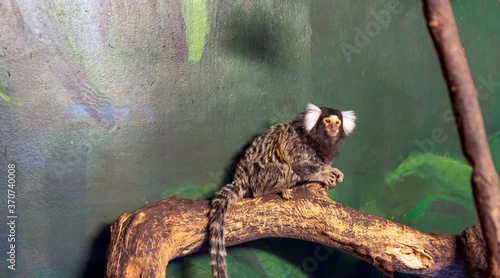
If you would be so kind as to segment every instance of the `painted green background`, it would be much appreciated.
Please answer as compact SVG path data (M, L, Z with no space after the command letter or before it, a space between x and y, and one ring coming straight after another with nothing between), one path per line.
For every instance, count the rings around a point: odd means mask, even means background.
M464 164L439 63L426 28L419 1L386 0L382 1L237 1L180 0L171 1L0 1L0 144L1 210L6 221L6 186L7 163L15 163L19 172L16 179L17 231L17 263L15 272L6 269L7 227L0 224L0 264L2 277L101 277L104 270L104 254L109 238L109 227L122 212L130 212L173 194L188 198L207 199L229 178L228 170L239 152L252 138L273 124L293 120L308 102L344 110L353 109L358 114L357 129L341 148L341 155L333 162L346 176L344 182L329 192L331 198L346 205L428 232L458 233L477 222L467 182L468 165ZM229 274L233 277L382 277L381 273L360 260L315 244L286 239L268 239L229 248ZM479 94L492 153L498 170L500 162L500 61L498 57L500 1L452 1L461 38ZM206 277L210 271L207 254L195 254L172 262L167 269L168 277Z

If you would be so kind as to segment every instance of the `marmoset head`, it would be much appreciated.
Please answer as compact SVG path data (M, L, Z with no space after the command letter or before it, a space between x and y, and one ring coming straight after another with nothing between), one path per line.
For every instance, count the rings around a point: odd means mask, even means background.
M355 127L355 121L356 117L353 111L344 111L342 112L338 110L325 107L320 108L312 104L308 104L304 113L303 120L304 121L303 125L304 129L307 133L322 134L330 138L337 137L341 138L350 134Z
M346 136L350 135L354 129L356 117L354 111L341 111L325 107L318 107L312 104L308 104L304 112L300 118L295 121L295 126L298 126L302 128L304 133L311 139L310 143L317 151L321 156L328 160L332 160L338 153L338 143Z

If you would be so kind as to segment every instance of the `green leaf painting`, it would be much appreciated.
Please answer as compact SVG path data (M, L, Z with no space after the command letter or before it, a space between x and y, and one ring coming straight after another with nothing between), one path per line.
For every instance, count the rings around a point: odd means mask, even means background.
M0 93L0 98L1 98L6 101L15 105L19 106L22 104L19 101L1 92Z
M407 215L406 214L405 220L410 221L414 220L424 214L427 206L438 200L443 200L452 203L464 206L471 211L474 210L474 206L472 202L465 202L464 200L471 197L465 197L449 195L439 194L430 194L426 198L415 205Z
M188 60L190 64L194 65L201 61L206 42L206 38L210 30L209 21L208 5L206 0L181 0L182 14L186 27L186 40L188 48Z
M428 206L439 200L441 200L462 206L471 211L475 209L472 201L472 193L470 181L472 170L471 166L461 161L446 156L430 153L420 153L409 157L400 164L395 171L390 174L386 179L386 184L391 184L408 176L416 176L429 182L438 187L443 194L431 194L416 204L406 215L405 220L410 221L414 220L424 215ZM500 130L494 134L490 136L488 141L494 162L498 171L500 164Z
M389 184L397 180L411 175L415 175L423 179L434 182L449 193L459 195L463 197L470 195L470 177L473 169L468 165L455 159L440 155L429 153L420 153L422 154L413 155L409 157L399 165L397 169L386 179L386 183Z

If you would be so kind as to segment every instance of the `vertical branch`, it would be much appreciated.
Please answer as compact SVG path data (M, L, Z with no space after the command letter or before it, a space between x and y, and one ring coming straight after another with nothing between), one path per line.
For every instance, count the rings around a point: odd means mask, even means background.
M466 158L473 168L471 180L475 202L487 246L487 255L488 269L485 277L500 277L500 194L498 186L498 176L494 167L486 138L483 120L477 97L477 92L474 86L461 43L459 39L458 32L449 0L423 0L424 12L431 35L441 63L443 74L446 80L461 141L463 151Z

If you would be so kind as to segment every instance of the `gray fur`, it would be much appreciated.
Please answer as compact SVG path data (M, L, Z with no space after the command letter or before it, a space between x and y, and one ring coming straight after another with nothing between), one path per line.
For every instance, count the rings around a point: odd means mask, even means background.
M284 199L290 199L289 189L304 181L314 181L321 182L328 186L333 186L338 182L342 181L343 175L338 169L329 167L333 158L338 152L337 146L345 134L343 130L334 138L328 138L320 133L321 128L306 128L305 125L312 125L305 122L310 110L306 109L305 113L295 121L287 124L277 124L255 139L237 165L233 181L217 192L211 203L211 209L209 213L209 240L211 259L211 264L214 278L227 278L227 269L225 259L226 255L224 233L224 223L228 206L246 197L257 197L271 193L279 193ZM321 124L324 114L333 111L341 112L328 108L320 108L323 113L321 118L318 114L317 125ZM329 144L328 151L333 154L325 155L322 149L325 144ZM315 109L313 113L319 113Z

